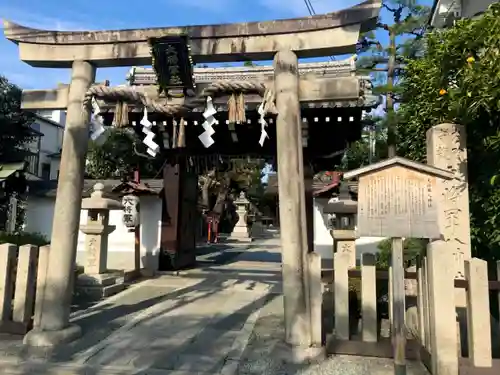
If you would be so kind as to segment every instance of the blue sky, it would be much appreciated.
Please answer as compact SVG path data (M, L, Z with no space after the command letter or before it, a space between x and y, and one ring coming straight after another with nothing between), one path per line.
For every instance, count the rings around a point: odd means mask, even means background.
M14 6L14 1L1 1L0 6L0 17L30 27L48 30L85 30L137 28L238 22L307 16L308 12L303 0L255 0L251 1L237 0L146 0L142 1L120 0L97 1L93 0L17 0ZM19 60L17 46L0 36L0 73L13 82L26 89L55 87L59 83L69 83L69 70L32 68ZM311 0L317 14L348 8L362 0ZM123 84L128 68L98 69L97 81L110 80L112 85ZM7 2L13 5L3 5Z

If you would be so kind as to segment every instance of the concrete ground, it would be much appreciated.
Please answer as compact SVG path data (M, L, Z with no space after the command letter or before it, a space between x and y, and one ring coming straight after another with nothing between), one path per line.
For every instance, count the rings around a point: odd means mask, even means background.
M223 244L204 251L200 269L184 271L176 275L163 275L134 285L125 291L85 310L75 312L71 320L82 327L84 334L80 340L53 350L23 347L20 338L0 337L0 374L44 375L112 375L174 375L217 374L226 375L361 374L392 374L391 360L383 360L341 356L333 357L320 364L304 366L287 364L287 352L283 342L284 330L281 285L280 245L278 238L270 238L247 245L231 246ZM408 374L425 374L421 366L410 366Z

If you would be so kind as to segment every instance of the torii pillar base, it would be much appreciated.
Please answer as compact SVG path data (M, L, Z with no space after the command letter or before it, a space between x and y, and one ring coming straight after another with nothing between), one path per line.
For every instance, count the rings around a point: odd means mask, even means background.
M78 339L82 336L82 332L81 328L77 325L70 325L65 328L60 330L50 331L43 331L35 329L31 330L25 335L23 340L23 344L36 347L53 347L62 344L71 342Z

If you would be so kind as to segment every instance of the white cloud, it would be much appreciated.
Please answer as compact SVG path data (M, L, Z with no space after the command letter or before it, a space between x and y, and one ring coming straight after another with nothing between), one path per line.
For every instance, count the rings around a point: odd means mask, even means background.
M89 25L77 20L72 20L71 14L65 13L57 17L35 13L31 13L29 10L8 6L0 6L0 14L2 14L4 18L16 23L38 29L47 30L54 30L58 31L69 30L76 30L78 31L88 29Z
M70 69L50 69L34 68L19 60L19 56L18 47L13 43L5 39L1 32L0 37L0 73L8 78L11 82L16 84L25 89L48 89L54 87L59 83L69 83L70 77ZM76 31L93 29L114 28L124 28L125 24L119 21L113 20L108 22L98 18L103 24L94 23L96 18L88 14L74 14L69 10L65 10L56 17L49 15L37 13L33 13L27 10L11 6L0 6L0 13L5 19L25 26L43 30L70 31ZM125 79L125 74L120 70L107 69L103 72L98 70L98 80L110 79L115 84L123 83Z

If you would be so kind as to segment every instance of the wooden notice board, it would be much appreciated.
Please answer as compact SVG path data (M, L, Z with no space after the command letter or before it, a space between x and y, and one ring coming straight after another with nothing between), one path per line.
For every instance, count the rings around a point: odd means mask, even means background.
M449 172L397 157L344 174L346 178L358 177L358 209L357 228L358 236L421 238L440 239L438 220L436 185L437 178L449 178Z

